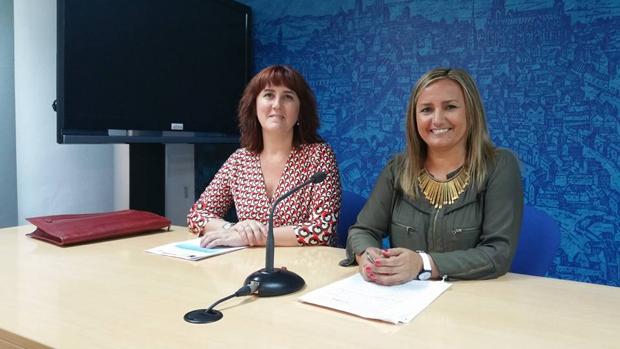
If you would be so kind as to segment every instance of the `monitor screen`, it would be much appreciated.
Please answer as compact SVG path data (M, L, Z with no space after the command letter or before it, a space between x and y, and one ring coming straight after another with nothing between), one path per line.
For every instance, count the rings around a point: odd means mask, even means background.
M57 99L58 126L57 133L59 143L119 143L146 142L169 143L177 142L196 143L238 139L236 108L250 71L250 8L234 1L223 0L58 0L58 56Z

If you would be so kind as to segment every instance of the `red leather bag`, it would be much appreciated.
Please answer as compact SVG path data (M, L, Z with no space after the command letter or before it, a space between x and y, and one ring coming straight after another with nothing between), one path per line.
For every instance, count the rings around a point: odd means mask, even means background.
M35 231L27 235L33 238L49 242L61 246L127 236L162 229L166 227L170 228L171 222L165 217L150 212L135 210L125 210L121 211L89 214L76 214L58 215L35 217L25 219L37 227Z

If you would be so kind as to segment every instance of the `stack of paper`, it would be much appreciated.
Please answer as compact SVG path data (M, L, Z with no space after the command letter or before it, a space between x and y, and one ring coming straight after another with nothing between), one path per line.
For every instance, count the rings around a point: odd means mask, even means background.
M401 323L408 323L418 314L452 285L443 281L421 281L415 280L401 285L389 286L384 286L365 281L359 273L308 293L300 297L300 301L314 304L338 310L367 318L380 320L396 324Z
M160 246L146 250L146 252L190 260L198 260L226 253L245 248L245 246L237 247L227 247L205 248L200 247L200 238L180 242L176 242Z

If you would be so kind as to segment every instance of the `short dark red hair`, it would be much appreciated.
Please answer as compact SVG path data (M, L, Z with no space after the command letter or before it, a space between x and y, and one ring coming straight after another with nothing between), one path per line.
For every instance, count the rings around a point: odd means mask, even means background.
M239 103L238 114L241 137L241 146L253 152L260 153L263 149L262 131L256 112L256 99L260 92L267 86L284 86L294 91L300 100L299 125L294 126L293 146L297 147L303 144L324 142L317 132L320 125L315 97L310 87L301 74L290 66L282 65L273 65L263 69L253 77L246 87Z

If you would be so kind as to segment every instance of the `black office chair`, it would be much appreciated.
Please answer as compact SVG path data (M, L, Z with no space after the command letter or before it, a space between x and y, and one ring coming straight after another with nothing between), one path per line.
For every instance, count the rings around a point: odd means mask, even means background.
M517 251L511 266L511 272L539 276L545 276L559 247L561 236L560 227L556 221L546 213L532 206L524 206L522 225Z

